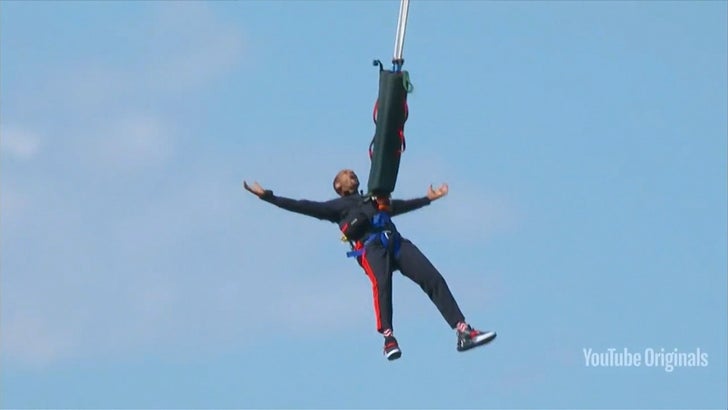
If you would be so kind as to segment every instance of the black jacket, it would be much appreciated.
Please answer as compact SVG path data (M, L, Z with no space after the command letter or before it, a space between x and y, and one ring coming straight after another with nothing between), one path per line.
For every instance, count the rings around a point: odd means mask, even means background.
M260 198L283 209L338 224L340 228L351 220L353 215L366 215L371 218L376 212L376 205L366 197L358 194L354 194L322 202L300 199L293 199L274 195L271 190L266 190ZM430 198L424 197L406 200L396 199L390 201L390 209L388 213L391 217L415 210L430 204ZM355 240L360 238L349 238Z

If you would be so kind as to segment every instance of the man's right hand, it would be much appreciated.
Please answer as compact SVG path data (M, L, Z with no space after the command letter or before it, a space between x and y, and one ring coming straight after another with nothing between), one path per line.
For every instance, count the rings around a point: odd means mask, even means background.
M259 185L258 182L254 182L252 186L248 185L246 181L243 181L243 185L244 189L258 196L259 197L263 195L265 191L264 188Z

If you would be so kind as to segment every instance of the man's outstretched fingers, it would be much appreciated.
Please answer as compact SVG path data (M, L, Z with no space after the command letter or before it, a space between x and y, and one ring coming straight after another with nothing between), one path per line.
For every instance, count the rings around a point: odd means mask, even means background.
M258 196L260 196L264 193L264 189L256 182L254 182L252 186L248 185L246 181L243 181L243 185L246 190Z
M448 191L448 186L445 182L441 186L436 189L431 185L429 186L427 196L430 200L435 200L447 195Z
M449 191L449 187L447 183L443 183L439 189L438 188L438 193L442 196L446 195Z

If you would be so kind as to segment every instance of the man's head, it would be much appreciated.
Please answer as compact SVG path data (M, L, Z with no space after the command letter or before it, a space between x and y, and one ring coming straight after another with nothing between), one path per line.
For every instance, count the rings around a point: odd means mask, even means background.
M333 182L333 187L338 195L343 196L354 194L358 191L359 185L359 180L357 176L353 170L345 169L338 172Z

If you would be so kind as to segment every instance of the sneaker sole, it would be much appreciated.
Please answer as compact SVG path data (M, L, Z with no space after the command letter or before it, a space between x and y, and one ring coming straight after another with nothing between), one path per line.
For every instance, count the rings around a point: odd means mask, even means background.
M497 336L495 332L489 332L484 334L476 341L469 345L464 347L458 346L457 349L459 351L466 351L476 347L482 346L489 343L494 340Z
M394 350L385 354L385 357L390 361L396 360L396 359L400 358L402 354L400 350L399 349L395 349L397 350Z

